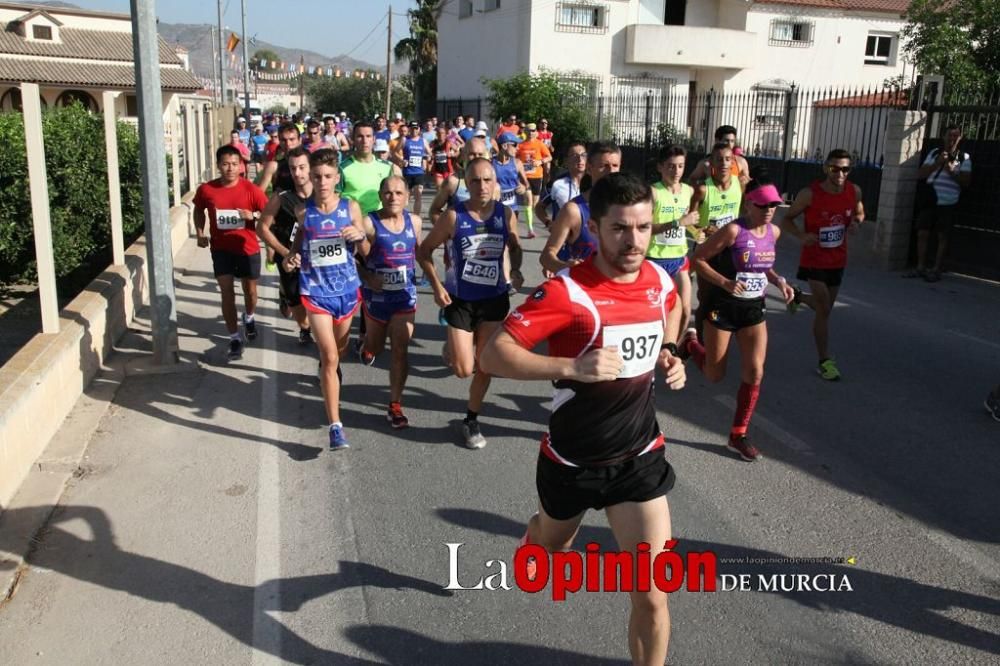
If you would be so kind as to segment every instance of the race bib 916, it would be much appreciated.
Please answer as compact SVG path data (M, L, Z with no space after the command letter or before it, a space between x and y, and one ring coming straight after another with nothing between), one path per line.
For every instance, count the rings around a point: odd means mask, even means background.
M240 216L237 210L231 209L216 209L216 227L220 230L233 230L245 228L245 222Z

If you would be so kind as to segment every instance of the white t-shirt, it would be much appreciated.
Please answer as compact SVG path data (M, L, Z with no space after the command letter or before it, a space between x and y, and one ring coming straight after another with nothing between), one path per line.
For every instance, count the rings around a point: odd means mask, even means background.
M947 163L939 172L937 168L929 175L926 182L934 187L936 192L938 205L953 205L958 203L961 192L961 188L957 180L957 174L953 175L949 170ZM971 173L971 161L969 153L959 152L961 162L957 173ZM934 149L929 152L924 164L926 166L934 164L939 154L939 149Z
M580 194L579 188L570 176L566 175L555 180L549 189L548 202L553 220L560 209L566 205L571 200Z

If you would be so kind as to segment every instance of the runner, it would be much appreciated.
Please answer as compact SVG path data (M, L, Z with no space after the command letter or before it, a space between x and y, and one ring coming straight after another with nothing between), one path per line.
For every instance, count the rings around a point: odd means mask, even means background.
M575 141L570 143L567 147L563 166L567 169L567 173L552 182L545 196L541 198L535 208L535 213L539 220L548 228L557 216L560 209L564 207L568 202L580 194L580 184L586 172L587 162L587 149L583 142Z
M273 129L269 130L269 140L266 146L265 163L276 159L277 152L280 147L280 143L278 135L278 129L276 125Z
M300 291L302 303L308 313L309 325L320 351L321 363L321 386L329 424L329 444L331 451L349 447L340 417L339 402L341 382L340 361L347 347L352 319L360 304L360 281L352 256L356 251L366 255L370 248L362 224L362 214L357 202L339 196L336 189L340 178L337 154L333 150L323 149L309 155L313 196L297 212L299 231L295 236L291 253L284 260L286 273L300 268Z
M448 139L448 130L443 126L439 126L436 131L437 138L430 146L433 161L432 170L436 188L440 189L442 182L451 178L454 172L454 160L459 154L458 147Z
M344 133L339 130L337 120L335 116L326 116L324 119L324 132L323 141L337 149L341 157L342 157L350 151L350 145Z
M501 203L511 208L515 213L519 211L517 197L527 191L528 183L522 163L516 157L517 147L520 141L515 135L508 133L503 133L498 140L500 151L492 162L496 177L496 184L500 187L501 197Z
M436 304L442 308L448 325L444 356L447 364L460 379L472 376L467 412L462 428L465 445L471 449L481 449L487 444L479 426L478 415L490 383L490 375L476 367L477 351L501 324L509 309L508 289L502 278L505 249L509 252L514 285L519 288L524 280L520 272L522 253L517 234L516 213L494 200L496 174L490 161L476 158L467 165L464 174L471 198L440 215L428 236L419 246L417 257L425 275L431 280ZM440 283L432 260L433 251L444 242L451 257L445 284Z
M691 293L690 264L687 257L688 247L686 230L696 225L699 219L699 212L689 208L693 192L693 187L681 182L686 163L686 150L679 145L662 148L656 165L662 180L653 185L654 201L654 217L653 236L649 246L647 257L666 271L675 282L682 305L681 330L686 330L691 317Z
M494 138L499 142L501 136L507 132L516 136L520 129L518 125L516 114L510 114L502 124L497 129Z
M402 172L408 191L414 198L413 211L418 217L421 213L422 207L423 184L430 161L431 149L421 136L419 123L414 121L409 124L409 135L401 139L396 150L393 161L402 168Z
M801 190L784 216L781 228L802 241L802 247L797 278L808 281L811 293L806 295L796 288L795 299L789 305L789 312L794 314L799 303L804 303L815 311L813 333L819 360L817 372L824 380L837 381L841 376L833 358L829 355L829 322L847 263L847 241L846 232L855 233L865 217L861 188L847 180L851 169L851 155L844 149L835 149L828 154L824 168L826 177ZM794 220L804 212L804 230L800 230Z
M375 125L373 129L375 139L383 139L388 143L392 138L391 131L388 127L385 117L380 115L375 117Z
M376 158L373 152L375 139L372 125L366 122L357 122L353 128L353 138L354 150L352 155L341 164L341 175L340 184L342 195L357 202L364 216L378 209L382 205L379 196L379 187L383 179L391 175L400 175L399 169L387 161Z
M385 161L390 161L390 148L387 142L382 139L376 139L374 143L372 151L377 159Z
M288 163L294 188L273 194L262 213L257 233L275 257L279 276L279 310L284 317L293 316L299 327L299 344L307 344L312 341L306 310L302 305L299 292L299 270L285 271L283 259L289 255L297 224L297 210L306 203L312 193L312 183L310 177L309 152L300 146L289 151L285 157Z
M238 132L239 140L240 142L249 149L250 147L250 142L252 134L248 128L246 119L240 116L237 120L237 129L233 131Z
M528 229L527 238L536 238L533 228L533 211L535 198L540 196L546 171L552 160L552 155L548 148L538 137L538 131L535 123L528 123L526 129L528 138L517 145L517 158L522 163L528 183L529 191L524 194L524 204L522 208Z
M589 225L590 215L589 192L585 192L573 199L561 208L550 228L550 235L539 257L539 261L549 277L564 269L577 265L589 258L596 248L597 241ZM587 155L587 174L594 185L609 174L619 172L621 164L621 150L616 144L609 142L598 142L592 145Z
M380 193L382 208L364 217L363 225L371 248L365 265L371 277L362 286L363 311L366 322L366 339L358 352L361 362L369 366L374 364L376 355L384 349L386 334L390 338L392 353L390 372L390 396L387 417L393 429L408 427L408 420L401 408L402 394L408 372L408 346L413 334L417 297L415 281L415 253L420 241L421 219L405 210L408 195L405 177L391 176L382 181Z
M706 238L738 217L741 207L742 188L738 179L734 177L732 150L727 143L720 142L713 146L709 162L711 166L708 175L702 183L695 186L689 210L696 210L700 213L697 226L687 228L697 245L705 242ZM701 279L697 281L697 293L699 304L705 299L709 285L705 284ZM701 308L698 309L695 319L696 332L700 335L702 331Z
M705 298L698 301L704 323L704 347L691 330L687 331L681 344L691 356L708 381L714 383L724 379L730 339L735 337L741 356L741 384L737 394L737 405L727 445L747 461L755 461L761 454L749 440L748 427L760 392L767 346L765 293L768 282L779 288L786 303L793 299L794 291L774 269L775 245L782 232L771 220L782 200L775 186L762 178L747 183L748 216L740 218L720 229L695 251L693 262L701 284L707 285Z
M321 149L331 149L339 152L339 145L328 143L324 140L323 133L323 128L320 122L314 119L310 119L306 125L307 130L306 133L305 148L310 152L315 152Z
M267 203L267 197L259 188L238 174L241 158L239 149L228 144L216 150L216 159L221 177L198 186L195 197L193 218L196 229L198 247L211 247L213 271L220 289L223 317L230 336L228 355L230 359L242 358L244 342L238 326L234 283L237 278L241 280L245 307L243 322L246 339L252 340L258 337L254 318L257 299L257 282L260 272L260 252L255 225ZM206 218L209 225L209 234L205 234Z
M464 171L458 171L450 176L438 186L436 195L430 206L430 216L432 224L436 224L441 214L446 208L454 209L457 203L466 202L469 197L469 192L464 179ZM475 137L465 146L465 158L467 162L477 159L489 159L489 151L486 143L486 139Z
M270 185L274 191L283 191L292 189L294 185L287 162L284 158L285 153L301 145L301 137L297 128L293 123L286 123L280 126L278 132L280 147L276 155L277 159L266 163L256 183L265 192Z
M545 118L541 118L538 122L538 139L544 143L551 151L553 147L553 140L554 136L552 131L550 131L548 122Z
M749 166L747 161L742 155L742 148L737 152L737 129L730 125L723 125L716 129L714 136L716 144L725 144L733 151L733 158L729 168L732 175L736 176L742 189L750 179ZM704 160L697 165L690 177L691 182L701 182L713 174L713 165L710 160Z
M633 175L619 173L607 176L591 189L594 231L600 239L598 251L584 263L569 269L539 287L523 305L508 316L502 328L485 346L481 360L483 369L512 379L553 381L555 388L548 432L543 436L536 466L539 510L529 521L522 544L537 544L549 551L569 551L587 509L604 510L620 549L635 554L643 543L652 562L672 536L667 494L676 477L664 454L664 436L657 422L653 387L655 368L664 372L669 389L681 389L686 381L683 363L675 356L680 312L672 282L663 270L644 259L652 225L652 194L649 186ZM634 664L663 665L671 633L667 594L654 587L646 592L630 592L629 648ZM548 356L530 351L545 340L548 344Z

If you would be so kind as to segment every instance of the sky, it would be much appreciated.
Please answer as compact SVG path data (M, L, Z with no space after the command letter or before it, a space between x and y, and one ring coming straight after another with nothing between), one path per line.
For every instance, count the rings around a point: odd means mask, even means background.
M409 34L405 11L416 4L413 0L308 0L295 0L286 3L279 0L247 0L247 34L283 47L308 49L329 56L346 55L378 65L384 64L386 43L386 14L389 4L398 15L393 16L393 44ZM156 12L161 21L169 23L204 23L217 24L217 2L213 0L155 0ZM64 0L86 9L129 13L130 0ZM241 0L223 0L225 25L239 33L241 24ZM287 11L294 6L295 12Z

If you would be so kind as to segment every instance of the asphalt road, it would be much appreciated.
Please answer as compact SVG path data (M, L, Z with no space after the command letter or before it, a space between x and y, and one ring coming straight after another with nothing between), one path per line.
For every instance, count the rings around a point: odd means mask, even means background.
M198 371L126 378L87 451L87 458L38 543L18 592L0 611L0 646L6 664L626 664L627 594L578 592L563 602L517 590L449 591L449 543L461 543L457 574L465 587L509 561L535 504L534 465L550 388L545 384L495 380L480 418L489 446L480 452L462 449L456 425L464 413L468 382L449 377L439 358L444 335L431 295L423 289L404 405L412 427L393 433L385 420L388 354L370 368L346 360L342 407L352 449L328 453L314 350L298 347L292 325L276 313L274 276L262 281L261 335L239 362L225 363L224 334L208 255L191 241L177 261L181 348L202 360ZM764 386L751 432L765 458L749 465L724 449L738 380L737 350L724 383L709 385L689 366L689 386L680 392L658 391L658 409L678 481L668 498L680 551L714 551L719 573L734 576L808 575L811 582L832 573L841 591L683 591L673 594L670 664L996 663L1000 654L1000 428L981 408L984 395L1000 378L1000 290L997 285L952 277L933 285L878 271L857 251L833 319L833 347L845 379L827 384L816 376L808 310L791 318L775 301L768 316L770 343ZM603 515L590 513L577 542L615 547ZM525 244L528 283L537 283L543 234ZM139 326L118 348L123 358L145 354L149 342ZM792 275L797 247L782 240L779 270ZM843 562L766 562L773 558L849 558Z

